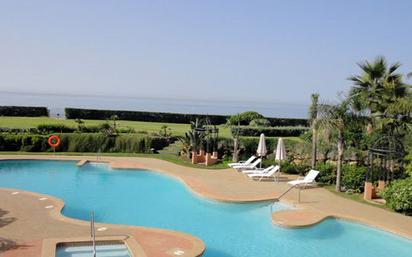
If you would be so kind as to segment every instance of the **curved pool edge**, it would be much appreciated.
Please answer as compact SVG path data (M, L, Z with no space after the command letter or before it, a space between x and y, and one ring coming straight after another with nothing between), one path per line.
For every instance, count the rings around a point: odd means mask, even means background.
M146 246L151 244L147 242L156 236L169 239L168 246L175 241L185 245L191 244L190 248L186 249L177 245L169 249L169 253L165 252L167 255L174 249L179 249L185 251L185 256L197 257L202 256L206 248L202 240L192 235L183 232L158 228L117 224L101 223L96 223L96 239L98 240L110 237L114 237L125 236L134 238L136 245L132 249L133 256L150 257L155 257L159 255L152 249ZM74 225L83 231L86 229L88 232L90 228L90 223L86 221L65 216L61 212L64 207L64 201L57 197L50 195L33 192L19 189L9 188L0 188L0 197L4 198L4 194L16 198L21 196L31 198L32 202L41 199L47 198L47 206L53 206L45 211L46 220L48 218L59 222ZM85 240L86 235L81 232L77 233L73 231L70 236L56 236L40 238L34 238L38 235L33 235L33 240L23 240L17 245L23 245L26 241L30 243L38 241L53 241L57 242L64 241L75 241L79 239ZM33 216L27 217L18 217L17 220L21 219L25 220L25 224L18 229L24 231L27 227L27 223L39 226L38 219L35 221ZM19 250L25 251L17 246L2 253L4 257L13 256L19 256ZM2 237L17 238L3 231ZM23 207L27 209L24 213L29 213L32 206ZM1 205L4 210L9 209L6 203ZM54 257L54 255L40 255L43 257ZM43 243L39 242L36 247L42 247ZM104 231L99 231L99 228L104 228ZM46 230L47 224L43 224ZM31 256L25 254L23 256ZM155 236L151 235L148 234L155 234Z
M277 195L261 195L249 198L245 196L233 198L217 193L210 192L210 190L202 190L202 180L193 180L189 177L174 173L162 167L157 168L152 165L146 165L140 162L137 163L124 161L122 157L115 157L105 158L103 157L98 161L92 159L96 157L76 156L49 156L14 156L11 158L4 158L0 155L0 160L55 160L78 161L86 159L92 163L97 162L108 164L113 170L136 169L158 173L174 179L180 182L195 195L204 198L224 202L242 203L263 202L275 199ZM344 220L365 225L382 230L382 231L397 235L412 241L412 229L408 234L399 229L395 229L386 224L374 222L369 219L364 219L355 215L343 215L342 213L330 211L324 212L314 207L303 204L297 204L289 199L281 199L282 203L296 206L297 208L289 210L277 212L272 214L272 224L289 228L302 228L316 225L329 218ZM139 160L146 159L152 162L159 163L167 163L170 167L177 166L186 169L195 170L195 172L216 172L213 170L197 169L180 166L166 161L151 158L137 157L133 157L134 161ZM76 222L81 221L67 217L59 213L62 217ZM304 219L300 219L303 215L310 214ZM281 220L277 214L281 214ZM126 225L117 225L121 227ZM409 219L412 223L412 218ZM346 201L350 200L342 199Z
M315 226L321 223L326 220L332 219L337 220L341 220L358 224L380 230L384 232L392 234L403 238L412 241L412 236L409 234L383 226L379 224L374 223L369 220L363 220L356 217L351 216L347 215L326 213L316 210L312 208L298 208L294 209L286 210L281 210L277 212L272 212L272 224L286 228L293 229L300 229Z

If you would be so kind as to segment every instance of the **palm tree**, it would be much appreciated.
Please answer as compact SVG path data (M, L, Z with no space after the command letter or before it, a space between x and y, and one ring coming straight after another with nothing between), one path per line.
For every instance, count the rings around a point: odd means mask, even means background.
M336 105L328 105L324 104L319 106L319 117L317 121L317 125L322 128L332 130L337 130L338 134L337 143L338 156L337 161L336 184L336 191L340 193L341 189L342 163L343 163L345 146L345 139L344 134L346 125L350 122L353 117L353 115L350 111L349 101L346 100Z
M407 93L407 86L402 81L402 75L396 72L400 66L400 64L396 63L389 66L388 65L384 57L378 57L371 63L367 61L358 64L362 71L361 75L356 75L349 78L349 80L353 81L354 85L351 90L350 97L352 100L354 109L358 111L366 111L371 115L371 119L368 125L368 131L371 132L374 127L374 121L382 116L389 105L393 103L399 98L404 97Z
M311 95L311 105L309 109L309 122L312 129L312 159L311 163L312 169L314 169L316 165L317 155L317 127L318 107L319 94L316 93Z

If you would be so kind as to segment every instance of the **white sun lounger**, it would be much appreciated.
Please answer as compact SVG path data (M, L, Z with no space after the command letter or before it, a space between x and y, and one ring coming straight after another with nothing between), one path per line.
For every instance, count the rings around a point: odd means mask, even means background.
M274 177L273 178L275 181L276 179L275 174L280 170L280 166L276 165L270 170L264 173L259 173L249 174L247 175L253 179L255 179L259 178L259 182L260 181L265 178L265 179Z
M259 165L263 159L259 158L252 163L248 165L243 165L231 167L233 168L239 170L237 171L245 170L249 170L256 169L257 165Z
M231 163L228 164L230 168L231 167L245 165L250 165L252 162L253 161L257 158L256 156L252 155L249 159L243 162Z
M315 170L310 170L308 174L304 177L301 177L295 180L291 181L290 181L287 183L293 186L305 186L303 187L310 185L315 184L315 179L319 173L319 171Z
M260 169L248 170L243 170L242 173L247 174L261 174L269 172L269 171L275 167L275 165L272 165L264 169Z

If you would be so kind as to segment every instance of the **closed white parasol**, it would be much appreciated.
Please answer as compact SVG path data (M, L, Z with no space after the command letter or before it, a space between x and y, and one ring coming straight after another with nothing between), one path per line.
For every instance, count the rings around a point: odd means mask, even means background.
M258 147L256 152L258 156L262 158L262 157L266 156L267 152L266 144L265 139L265 135L262 133L260 136ZM261 167L261 164L260 165Z
M286 151L283 139L279 137L276 150L275 155L275 160L280 161L282 161L286 159Z

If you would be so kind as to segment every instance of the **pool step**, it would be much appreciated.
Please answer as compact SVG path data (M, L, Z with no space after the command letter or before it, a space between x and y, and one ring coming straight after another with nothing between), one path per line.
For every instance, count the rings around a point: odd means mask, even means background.
M78 161L76 165L78 166L76 167L80 167L86 164L87 162L88 164L88 160L82 160Z
M98 245L96 248L98 257L130 257L130 253L125 245ZM58 249L56 257L90 257L92 253L92 246L66 246L68 247L63 247L59 249Z

